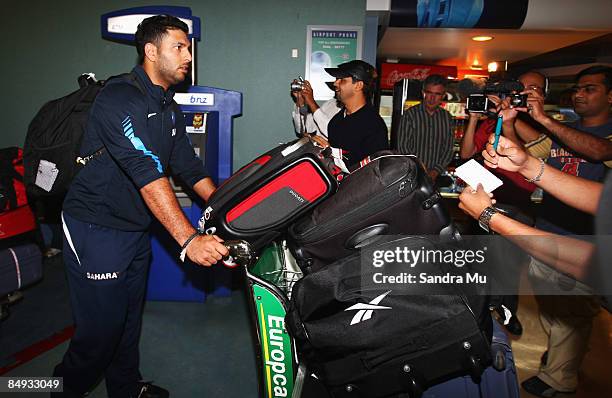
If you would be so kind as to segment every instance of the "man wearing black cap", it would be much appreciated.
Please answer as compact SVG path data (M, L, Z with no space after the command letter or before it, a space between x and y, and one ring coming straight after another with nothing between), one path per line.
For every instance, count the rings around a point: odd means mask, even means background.
M338 99L343 105L342 109L330 121L328 125L329 144L333 147L341 149L344 156L346 165L350 167L364 158L379 150L388 149L387 128L383 120L368 102L368 98L373 90L374 82L377 75L374 67L360 59L341 64L336 68L325 68L326 72L335 78L334 87Z

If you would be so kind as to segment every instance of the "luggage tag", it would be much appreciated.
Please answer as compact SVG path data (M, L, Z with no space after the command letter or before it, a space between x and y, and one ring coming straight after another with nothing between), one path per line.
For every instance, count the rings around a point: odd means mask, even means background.
M59 173L59 171L56 166L56 164L43 159L40 159L39 165L35 181L35 185L43 189L48 192L50 192L52 188Z

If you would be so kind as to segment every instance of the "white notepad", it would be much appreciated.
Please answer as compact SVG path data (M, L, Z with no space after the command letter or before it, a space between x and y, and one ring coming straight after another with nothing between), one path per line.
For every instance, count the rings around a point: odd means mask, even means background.
M501 180L483 166L473 159L456 168L455 174L475 190L480 182L486 192L490 193L503 184Z

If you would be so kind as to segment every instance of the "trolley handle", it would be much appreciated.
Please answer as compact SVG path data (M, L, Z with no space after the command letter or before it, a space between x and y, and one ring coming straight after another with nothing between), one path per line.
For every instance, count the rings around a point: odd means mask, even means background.
M228 240L223 243L228 250L230 254L222 259L224 265L229 268L234 268L240 265L247 266L253 265L256 260L256 256L251 246L247 241L241 240Z

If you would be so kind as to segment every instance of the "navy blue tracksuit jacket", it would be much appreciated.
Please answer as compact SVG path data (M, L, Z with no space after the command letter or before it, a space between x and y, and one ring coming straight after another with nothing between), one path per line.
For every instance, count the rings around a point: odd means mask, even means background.
M141 88L128 77L111 79L97 97L91 109L80 155L85 156L105 147L106 151L88 163L73 181L64 203L64 211L78 220L124 231L143 231L148 229L152 218L139 192L140 188L169 173L169 169L189 186L208 176L201 160L196 156L185 132L183 117L173 99L174 94L171 90L165 91L152 83L141 66L136 66L133 71Z

